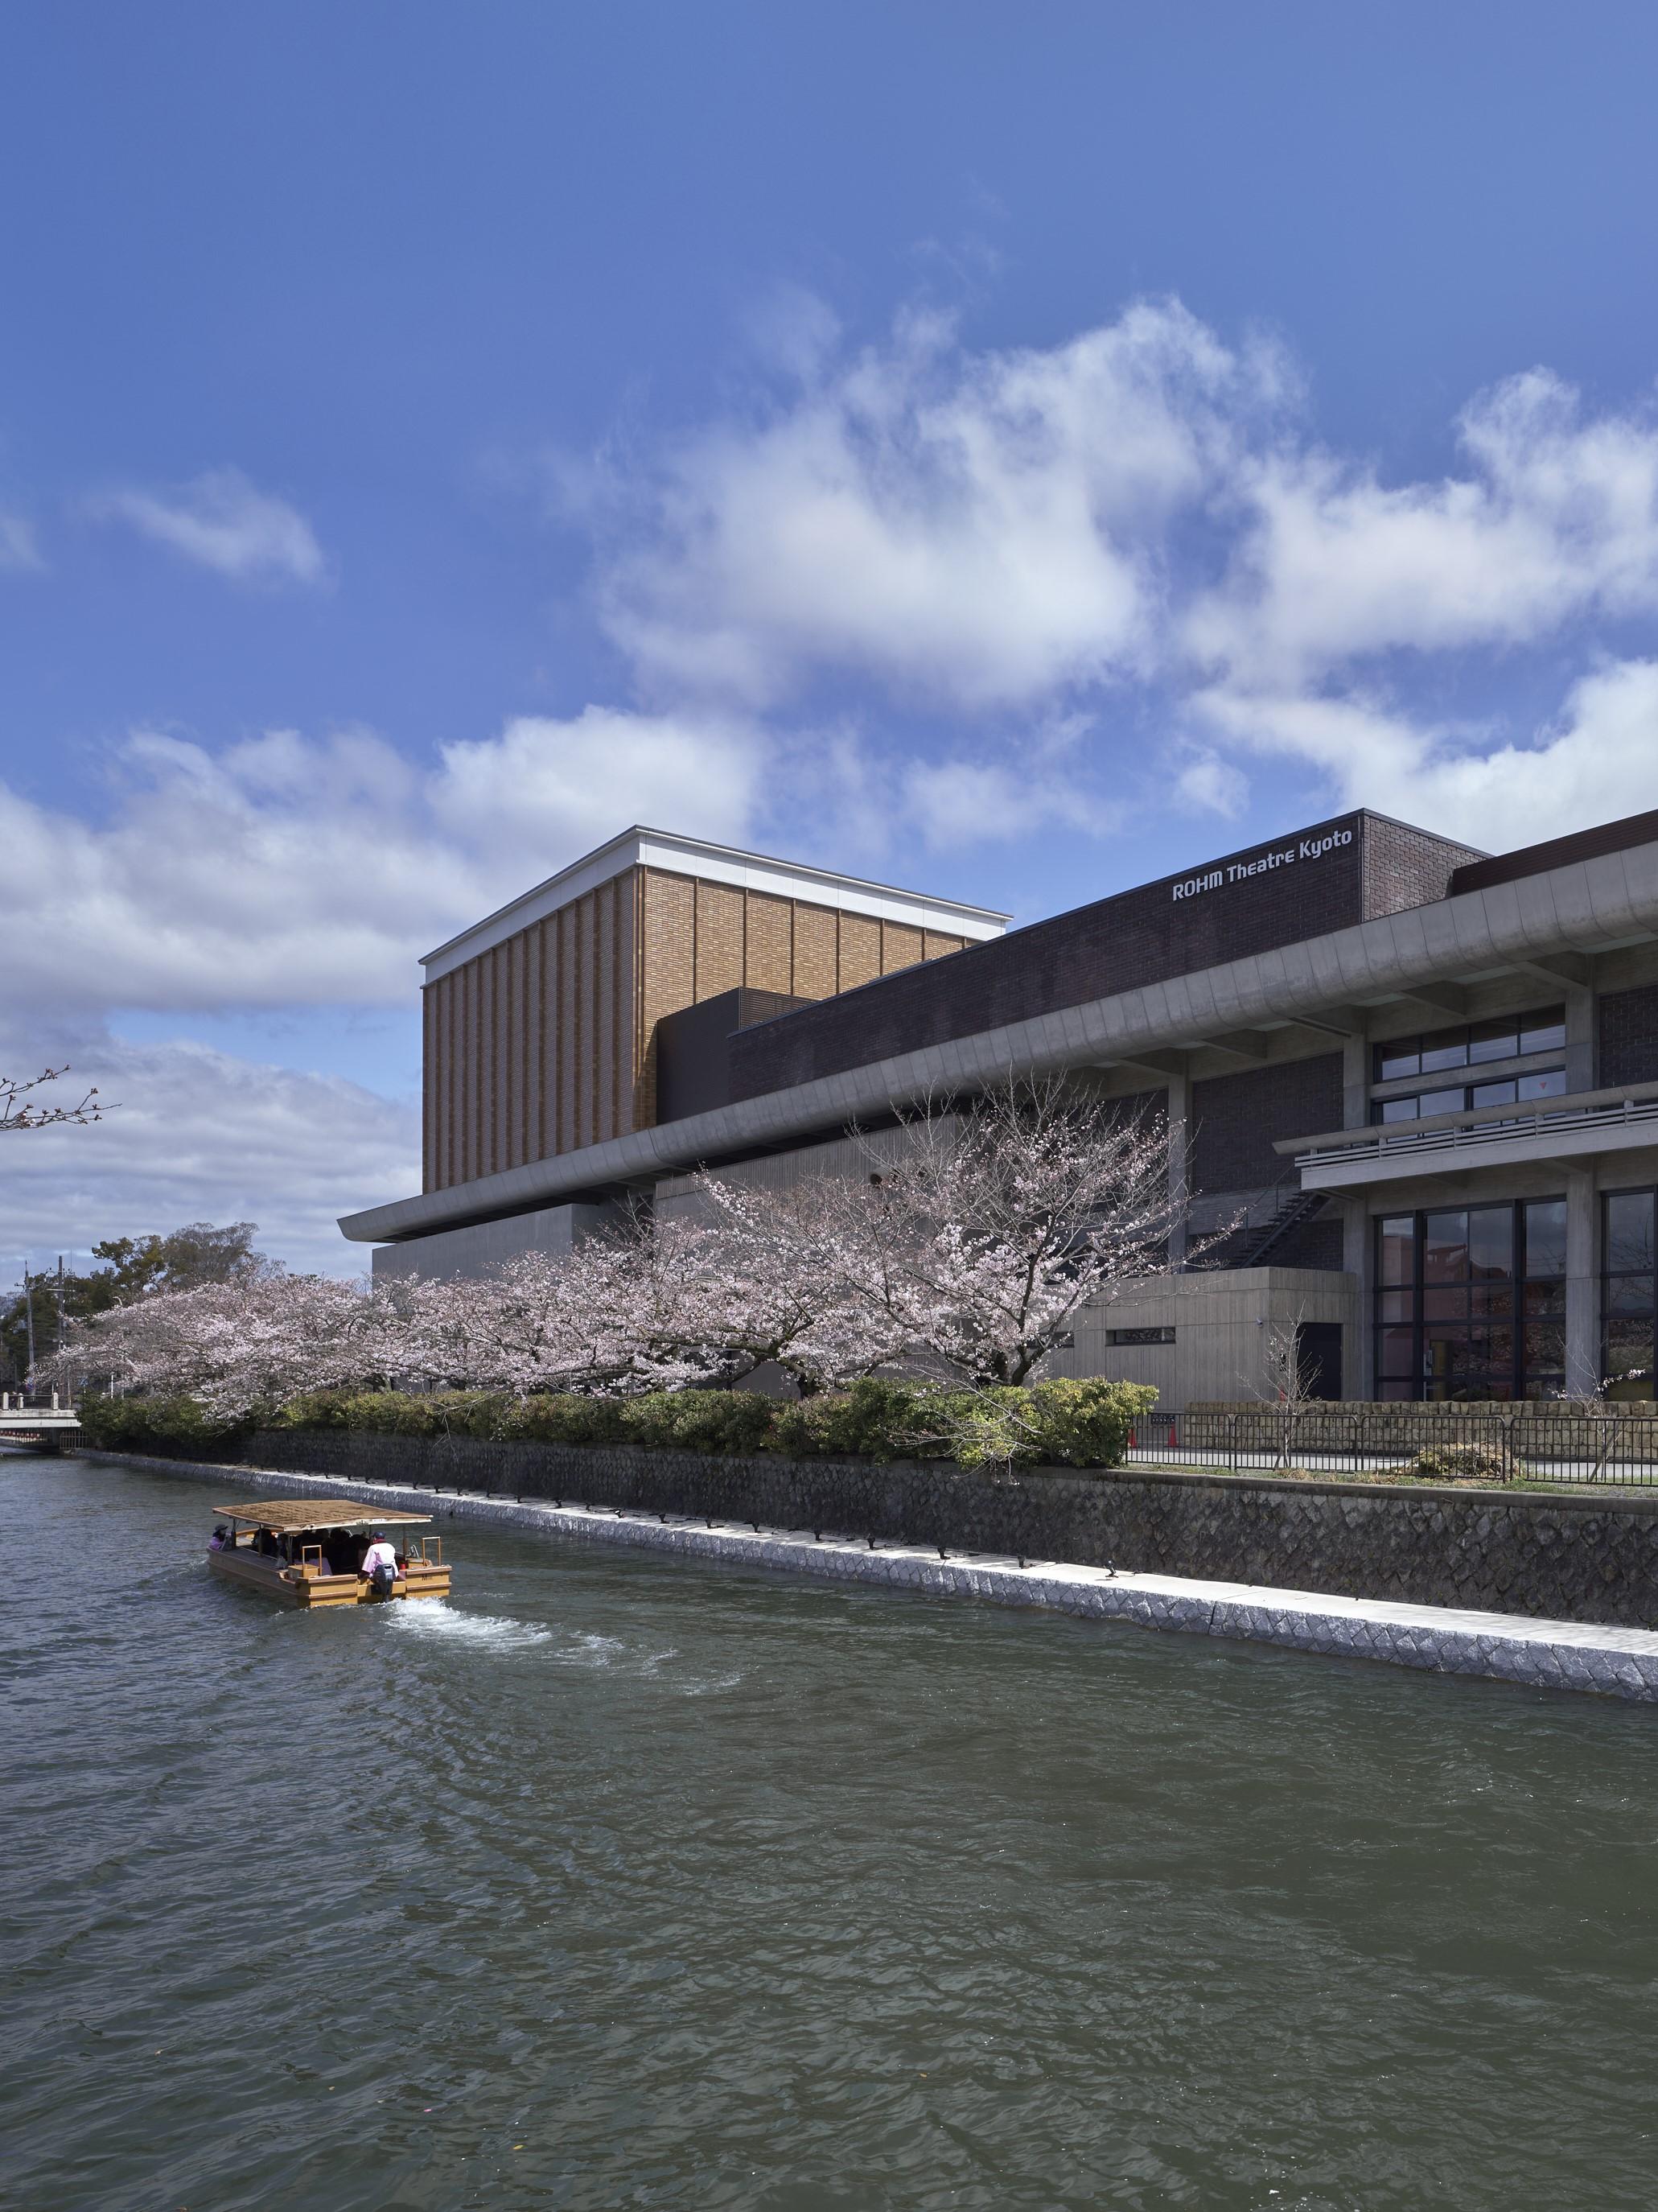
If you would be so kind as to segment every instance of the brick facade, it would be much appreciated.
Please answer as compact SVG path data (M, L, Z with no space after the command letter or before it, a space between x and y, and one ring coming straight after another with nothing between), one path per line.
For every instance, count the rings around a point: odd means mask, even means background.
M1599 1002L1598 1085L1606 1088L1658 1080L1658 986L1649 986L1603 995Z
M1277 1063L1197 1082L1191 1088L1191 1181L1193 1192L1243 1193L1260 1190L1285 1175L1286 1162L1272 1150L1274 1139L1339 1129L1343 1114L1343 1060L1339 1052L1297 1061Z
M740 1100L1262 951L1442 896L1453 869L1471 857L1469 848L1385 818L1360 811L1204 866L1198 878L1169 877L963 950L941 969L912 971L838 999L745 1033L732 1048L733 1096ZM1293 862L1228 880L1228 870L1288 849ZM1184 886L1212 873L1223 881L1187 896ZM1319 854L1309 852L1324 838L1345 836L1349 841Z

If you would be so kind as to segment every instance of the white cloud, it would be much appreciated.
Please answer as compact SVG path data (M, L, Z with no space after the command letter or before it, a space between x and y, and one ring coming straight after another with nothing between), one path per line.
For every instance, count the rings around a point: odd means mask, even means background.
M110 1237L171 1230L191 1219L257 1220L260 1247L299 1268L347 1275L362 1272L367 1250L344 1243L335 1223L339 1213L404 1195L419 1183L419 1118L416 1108L386 1100L349 1082L242 1060L190 1042L133 1046L59 1029L51 1039L54 1064L71 1063L64 1091L94 1084L113 1109L101 1122L0 1136L8 1194L0 1280L14 1280L26 1258L36 1267ZM6 1065L35 1074L42 1056L38 1038L6 1036Z
M23 571L37 570L45 566L33 526L27 517L15 510L0 508L0 570Z
M133 488L113 492L94 502L94 512L125 523L187 558L236 580L281 580L314 585L325 581L327 562L308 521L287 501L258 489L239 469L228 467L208 471L167 496Z
M678 447L647 479L634 478L624 520L631 535L604 555L599 588L604 620L647 680L667 691L725 694L753 704L782 698L819 667L851 669L904 690L977 708L1025 702L1145 668L1155 655L1163 588L1163 539L1171 518L1208 494L1238 432L1278 392L1276 364L1266 355L1236 356L1177 304L1133 307L1116 322L1052 349L970 355L938 318L910 317L889 343L817 377L762 420L720 426Z
M1534 642L1586 611L1616 616L1658 609L1658 428L1643 418L1613 416L1583 421L1576 393L1546 372L1531 371L1479 397L1459 423L1467 474L1388 488L1373 472L1315 449L1280 450L1246 461L1233 490L1243 531L1224 583L1195 599L1182 627L1186 644L1235 684L1299 684L1357 660L1395 650L1424 653Z
M122 749L109 820L97 825L0 787L0 843L11 857L0 877L0 927L7 948L9 1002L41 1010L367 1004L408 1000L417 983L416 956L636 820L736 840L746 833L760 775L758 744L738 726L589 710L570 720L520 717L494 739L451 745L431 770L417 770L377 736L351 732L319 741L278 731L215 751L175 737L141 732Z
M679 720L591 707L568 722L530 716L513 719L494 740L456 743L444 748L442 770L431 789L434 817L473 844L505 846L517 852L593 846L636 821L727 841L741 836L754 813L761 777L761 745L753 730L730 719Z
M1292 757L1315 764L1345 805L1365 805L1464 840L1482 849L1500 851L1658 806L1658 661L1637 659L1606 666L1573 687L1561 715L1526 744L1414 724L1406 716L1362 698L1209 696L1199 703L1218 732L1258 753Z

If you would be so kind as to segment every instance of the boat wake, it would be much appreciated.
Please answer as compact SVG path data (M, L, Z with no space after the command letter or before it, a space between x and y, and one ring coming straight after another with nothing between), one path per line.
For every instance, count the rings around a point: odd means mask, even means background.
M403 1603L386 1608L393 1626L404 1632L503 1654L531 1648L551 1641L552 1632L546 1627L511 1619L457 1610L446 1601L425 1600L414 1603Z

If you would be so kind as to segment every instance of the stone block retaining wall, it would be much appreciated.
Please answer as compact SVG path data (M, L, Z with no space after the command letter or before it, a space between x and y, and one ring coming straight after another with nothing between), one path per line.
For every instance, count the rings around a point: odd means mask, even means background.
M1630 1628L1658 1628L1658 1497L1435 1489L1389 1490L1328 1481L1127 1470L1100 1474L1035 1468L1007 1479L944 1463L712 1455L628 1446L579 1447L460 1438L407 1438L337 1430L259 1431L239 1449L218 1445L201 1456L258 1468L750 1523L776 1530L814 1531L1163 1575Z

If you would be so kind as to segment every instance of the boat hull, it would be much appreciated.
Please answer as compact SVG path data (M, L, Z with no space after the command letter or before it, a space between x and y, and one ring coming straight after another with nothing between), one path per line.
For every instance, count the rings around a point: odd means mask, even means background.
M398 1576L388 1599L376 1591L367 1577L348 1574L323 1576L310 1569L288 1567L240 1547L208 1553L210 1570L222 1577L256 1590L280 1603L304 1609L335 1606L447 1596L450 1592L450 1571L446 1564L410 1561Z

